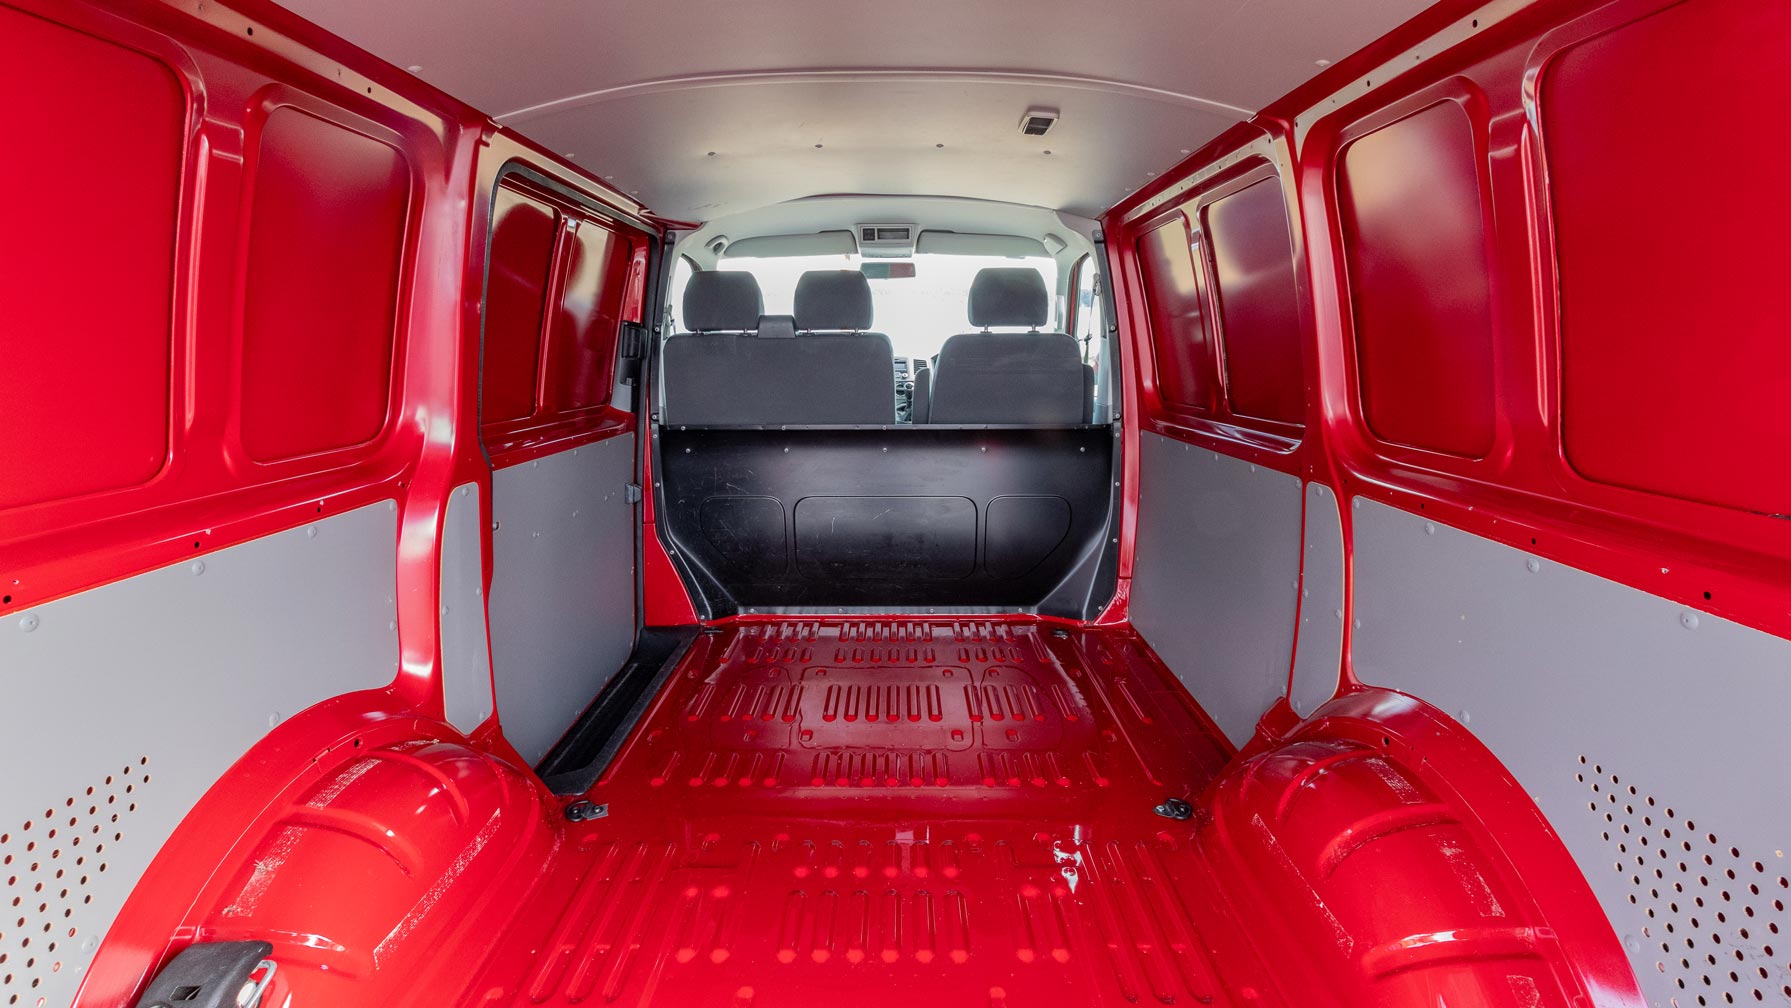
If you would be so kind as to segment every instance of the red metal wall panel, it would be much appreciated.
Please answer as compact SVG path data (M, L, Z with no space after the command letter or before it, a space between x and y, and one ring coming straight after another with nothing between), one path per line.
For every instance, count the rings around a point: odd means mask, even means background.
M1791 514L1791 321L1787 321L1785 257L1773 247L1791 225L1791 186L1787 186L1782 118L1791 101L1791 7L1779 0L1733 0L1675 5L1557 53L1544 72L1539 100L1551 190L1560 283L1563 433L1568 457L1577 471L1594 480L1750 511Z
M267 462L367 443L383 429L388 410L400 276L410 198L410 167L404 155L392 145L293 105L274 105L260 122L249 169L251 196L243 285L240 431L243 447L252 459Z
M544 405L548 411L557 412L600 406L609 401L613 385L616 342L622 302L627 290L631 254L629 245L602 223L583 219L568 239L564 277L559 304L549 336Z
M5 305L0 407L0 508L141 484L161 470L168 453L171 343L171 285L186 112L184 90L168 66L144 55L8 8L0 8L0 94L39 97L9 103L8 133L22 142L0 160L0 191L7 193L8 268L0 271L0 304Z
M1191 251L1191 238L1185 217L1179 214L1137 240L1138 260L1146 293L1158 394L1166 403L1197 410L1211 410L1214 401L1213 350L1207 322L1206 294Z
M1157 401L1149 377L1149 331L1131 263L1135 243L1175 208L1215 196L1259 152L1300 194L1292 225L1313 303L1308 436L1288 457L1300 474L1329 481L1341 497L1358 495L1429 515L1495 540L1782 636L1791 633L1790 557L1791 469L1783 463L1791 429L1791 330L1782 319L1780 235L1791 218L1791 188L1782 184L1788 146L1776 123L1791 96L1791 7L1765 0L1552 0L1493 16L1440 6L1241 125L1106 215L1120 313L1136 339L1140 426L1256 462L1277 465L1220 403L1211 416L1193 416ZM1390 412L1379 368L1419 333L1417 320L1441 335L1448 356L1410 355L1393 380L1399 407ZM1400 259L1370 227L1369 199L1387 197L1403 186ZM1471 192L1468 141L1441 125L1446 107L1380 137L1374 132L1443 101L1458 102L1472 121ZM1485 323L1457 297L1485 286ZM1476 333L1489 332L1484 379L1463 376L1480 368ZM1399 130L1410 133L1415 157L1390 153ZM1478 213L1484 252L1472 255L1473 214ZM1418 363L1454 371L1428 381ZM1402 262L1422 275L1389 273Z
M1233 414L1294 425L1305 422L1305 391L1300 300L1292 235L1280 181L1272 176L1253 183L1204 207L1201 228L1207 235L1214 268L1214 282L1228 399Z
M1390 442L1473 458L1484 456L1492 446L1495 419L1491 321L1484 217L1490 209L1483 198L1474 123L1460 101L1442 100L1363 135L1342 149L1338 164L1339 221L1351 287L1359 388L1366 422L1377 437Z
M629 307L639 311L647 245L645 238L588 201L583 195L547 179L533 164L512 161L500 170L492 195L493 210L481 380L481 435L487 457L499 468L621 432L629 426L630 414L609 405L614 385L619 328Z
M489 254L481 390L481 420L486 423L524 418L534 413L544 311L553 253L559 225L558 212L546 203L503 183L494 196L493 228Z

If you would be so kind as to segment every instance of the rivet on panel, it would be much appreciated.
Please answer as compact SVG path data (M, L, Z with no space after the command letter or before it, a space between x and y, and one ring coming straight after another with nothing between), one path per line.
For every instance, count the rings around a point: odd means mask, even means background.
M306 532L307 538L315 538L318 533L318 529L316 525L307 526Z
M459 489L459 494L462 498L468 496L471 488L470 486L464 486Z
M1534 573L1539 572L1541 567L1541 562L1536 558L1527 558L1525 564L1526 568L1529 572Z
M395 620L391 620L393 621L388 621L388 631L395 631L397 628L397 624Z
M1352 627L1358 630L1362 628L1362 622L1360 619L1352 620Z
M1457 719L1459 723L1465 726L1471 722L1471 715L1468 710L1464 709L1458 713Z
M27 613L20 618L18 625L23 632L28 633L35 631L39 625L39 618L36 614Z
M268 727L272 728L278 725L282 719L281 713L277 711L273 711L268 714L266 720Z
M1681 613L1679 619L1681 625L1687 629L1695 630L1699 625L1699 615L1693 612L1688 611Z
M395 511L396 507L396 502L389 499L386 503L386 507L389 513Z
M1430 522L1425 522L1425 533L1428 535L1434 535L1436 531L1436 527L1434 523Z
M189 566L191 573L196 576L204 573L206 569L204 561L200 560L192 562Z

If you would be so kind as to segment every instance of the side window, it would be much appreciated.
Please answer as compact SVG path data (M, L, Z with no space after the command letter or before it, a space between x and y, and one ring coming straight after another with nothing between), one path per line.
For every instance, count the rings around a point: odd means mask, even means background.
M1094 419L1100 423L1108 414L1104 389L1108 388L1111 376L1104 373L1108 363L1108 359L1102 285L1104 281L1093 256L1084 256L1076 265L1076 284L1073 291L1075 324L1074 335L1082 349L1083 362L1093 370Z
M671 323L667 328L668 333L681 331L683 299L684 292L695 269L693 261L686 256L678 255L674 264L668 288L669 299L668 304Z

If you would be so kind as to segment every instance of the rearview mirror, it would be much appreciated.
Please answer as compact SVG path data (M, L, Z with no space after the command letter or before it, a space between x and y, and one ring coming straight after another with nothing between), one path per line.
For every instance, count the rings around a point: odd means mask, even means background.
M916 276L915 263L911 262L862 262L858 270L868 279L875 280L881 279L912 278Z

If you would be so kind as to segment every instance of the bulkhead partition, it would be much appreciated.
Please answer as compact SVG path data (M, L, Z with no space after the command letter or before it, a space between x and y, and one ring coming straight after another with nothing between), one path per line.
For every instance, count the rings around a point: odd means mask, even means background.
M671 555L710 616L775 611L1031 612L1092 619L1112 595L1116 566L1118 429L1094 424L1061 427L890 425L869 427L661 427L656 434L661 522Z

